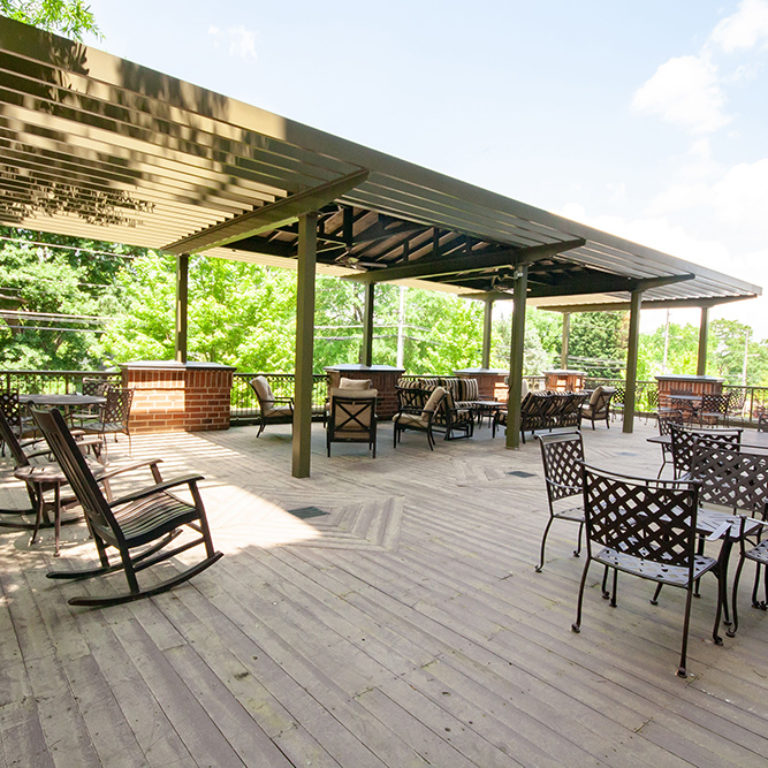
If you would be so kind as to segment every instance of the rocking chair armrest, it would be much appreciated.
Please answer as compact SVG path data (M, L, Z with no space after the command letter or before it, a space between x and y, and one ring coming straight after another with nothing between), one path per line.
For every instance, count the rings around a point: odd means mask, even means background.
M129 502L136 501L180 485L188 485L191 487L197 481L204 479L203 475L195 474L188 474L159 483L155 485L146 487L136 492L131 493L109 502L109 507L115 507Z
M147 467L155 469L157 465L164 460L155 458L130 463L130 464L117 466L113 465L104 465L106 471L95 475L96 479L100 482L106 480L124 473Z

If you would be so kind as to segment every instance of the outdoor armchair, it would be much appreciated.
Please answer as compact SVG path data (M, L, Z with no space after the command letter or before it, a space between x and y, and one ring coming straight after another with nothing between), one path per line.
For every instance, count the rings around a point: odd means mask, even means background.
M249 383L255 394L259 403L260 415L260 426L257 434L257 438L262 434L268 422L283 422L287 419L292 421L293 415L293 398L275 396L265 376L255 376Z
M608 429L610 426L610 406L611 400L617 390L611 387L598 386L592 392L588 403L582 405L579 414L578 424L581 428L581 422L585 419L591 420L593 431L595 428L595 421L600 420L604 420Z
M330 407L326 430L327 456L331 456L331 442L346 442L367 443L374 459L376 455L376 435L377 421L376 417L377 389L355 389L340 387L330 391Z
M197 485L202 476L189 475L136 490L118 499L109 500L104 495L59 412L34 410L33 415L84 512L96 546L100 563L98 567L82 570L50 571L46 576L57 579L79 579L99 576L122 570L128 582L128 592L99 595L88 594L68 599L69 605L102 606L118 604L161 593L187 580L215 563L223 554L214 550L205 512ZM171 577L141 588L136 573L200 545L204 546L205 556L196 563L181 570ZM190 504L169 492L175 488L187 490L193 499ZM193 533L170 550L167 546L180 535L184 527ZM121 561L111 565L108 552L109 548L117 549Z
M417 412L411 410L411 406L407 406L408 410L400 410L393 416L394 432L394 448L401 441L402 432L408 429L425 432L430 450L434 450L433 420L437 409L445 396L446 392L442 387L436 387L429 395L425 402L421 411Z

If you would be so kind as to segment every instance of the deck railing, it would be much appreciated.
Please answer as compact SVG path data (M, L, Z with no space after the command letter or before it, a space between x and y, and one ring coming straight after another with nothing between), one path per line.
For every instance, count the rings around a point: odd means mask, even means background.
M83 378L101 378L118 387L121 382L121 371L52 371L30 370L1 370L0 375L0 389L17 391L21 394L64 394L82 391ZM235 372L231 394L231 420L233 424L243 424L256 421L259 416L258 402L248 382L256 375L265 375L275 395L281 397L294 397L294 375L278 373L253 373ZM760 414L768 409L768 387L733 385L725 384L723 390L732 393L731 406L731 423L752 426L756 425ZM636 412L641 414L653 414L658 406L658 390L656 381L641 380L637 382L636 397ZM327 377L323 374L314 374L313 379L312 407L318 412L322 411L327 395ZM590 389L600 385L617 387L616 403L622 403L625 387L624 379L588 377L584 385ZM544 376L525 376L531 390L543 389L544 385ZM407 375L402 378L413 381L435 377L429 375Z

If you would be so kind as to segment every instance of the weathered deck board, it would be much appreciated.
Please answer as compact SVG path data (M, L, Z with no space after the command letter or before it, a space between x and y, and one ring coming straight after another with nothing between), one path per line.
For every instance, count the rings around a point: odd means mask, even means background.
M215 543L227 557L172 594L99 611L72 608L64 601L73 594L123 590L121 575L80 584L46 580L46 567L78 568L95 557L82 525L63 529L63 557L54 562L50 530L30 549L27 532L0 531L0 735L0 765L130 765L389 766L497 767L522 766L758 766L768 761L768 678L763 674L768 616L749 607L751 572L742 580L740 635L718 648L711 641L715 585L705 583L692 611L688 681L675 677L682 621L680 590L665 589L659 607L648 604L652 586L624 576L619 582L619 605L613 610L599 595L600 570L591 571L581 635L570 632L583 560L572 557L577 527L560 521L551 530L543 573L534 573L546 513L538 444L507 452L486 426L470 441L442 442L431 453L421 435L411 435L394 451L389 426L381 428L378 459L371 460L359 446L340 444L327 460L322 429L315 424L312 478L290 478L290 427L272 427L257 441L255 427L192 435L135 437L134 457L164 456L163 476L200 470ZM584 431L588 462L655 476L660 449L645 442L650 425L627 437L615 426ZM24 505L27 495L7 474L0 474L0 506ZM326 514L301 520L286 510L312 506ZM146 474L121 480L123 487L146 482ZM124 454L127 443L110 446L110 458Z

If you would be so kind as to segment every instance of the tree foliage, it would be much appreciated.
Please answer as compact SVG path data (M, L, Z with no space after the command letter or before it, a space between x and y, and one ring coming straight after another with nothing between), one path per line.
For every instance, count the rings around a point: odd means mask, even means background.
M10 18L53 32L57 32L80 41L84 33L89 32L98 35L99 31L89 6L81 0L0 0L0 13Z

